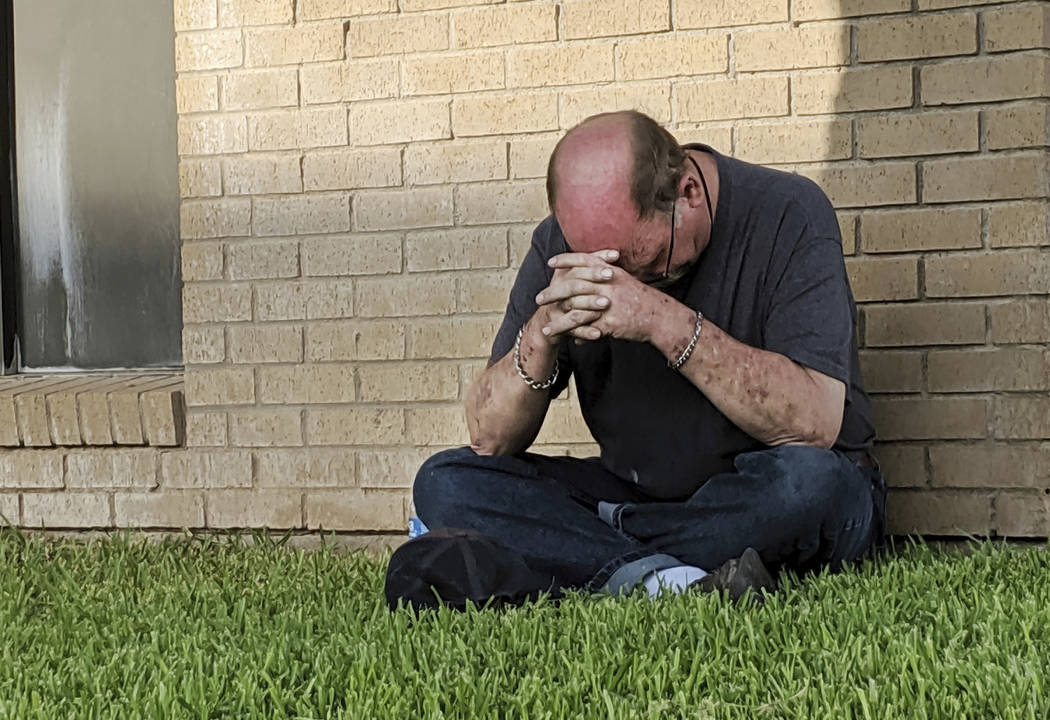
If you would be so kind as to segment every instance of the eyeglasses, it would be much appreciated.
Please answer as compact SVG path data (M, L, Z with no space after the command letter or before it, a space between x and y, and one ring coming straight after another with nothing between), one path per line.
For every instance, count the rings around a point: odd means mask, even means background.
M670 276L670 271L673 254L675 234L677 196L672 204L671 227L671 231L667 262L662 278L666 281ZM699 165L691 156L687 155L687 157L693 164L699 175L704 192L706 205L709 213L709 222L713 228L713 215L709 190L703 173Z

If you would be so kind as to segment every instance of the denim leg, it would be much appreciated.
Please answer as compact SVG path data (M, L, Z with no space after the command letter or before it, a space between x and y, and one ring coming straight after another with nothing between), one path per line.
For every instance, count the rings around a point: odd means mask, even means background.
M839 452L804 446L784 446L739 455L735 461L735 472L714 476L684 502L627 504L616 509L617 526L654 550L669 553L688 563L711 571L750 546L755 548L769 566L806 571L826 566L839 570L843 561L854 561L861 557L882 534L882 508L873 485L883 482L877 472L861 468Z
M516 456L479 456L467 447L439 453L426 461L418 472L413 489L416 512L429 529L452 528L471 530L496 539L526 559L529 566L550 574L554 587L602 589L615 576L609 590L631 587L648 571L680 564L676 558L663 556L607 525L597 515L598 500L625 502L642 499L638 491L607 472L597 461L568 458L556 458L526 453Z

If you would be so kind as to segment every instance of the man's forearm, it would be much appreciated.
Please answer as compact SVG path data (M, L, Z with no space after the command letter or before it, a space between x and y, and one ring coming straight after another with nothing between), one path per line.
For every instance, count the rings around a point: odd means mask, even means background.
M512 350L483 372L472 385L466 398L466 415L472 448L480 455L500 455L513 454L526 449L536 437L545 416L550 400L549 391L530 388L517 373ZM536 321L529 321L524 329L521 344L521 359L523 368L530 377L542 382L552 374L558 349L543 337Z
M830 447L834 444L841 426L842 403L802 367L784 355L752 347L735 339L705 318L700 337L691 355L679 371L703 392L722 413L741 429L767 445L802 444ZM652 343L672 362L686 349L695 328L696 312L677 303L674 310L663 315L653 330Z

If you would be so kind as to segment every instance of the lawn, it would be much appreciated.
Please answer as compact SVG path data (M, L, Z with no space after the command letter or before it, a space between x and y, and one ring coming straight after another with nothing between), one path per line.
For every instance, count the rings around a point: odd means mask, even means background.
M5 718L579 718L945 718L1049 718L1050 702L1050 552L982 542L967 553L910 545L850 572L792 583L761 606L737 607L716 596L687 596L661 600L576 597L512 610L426 613L416 620L406 612L389 613L382 599L383 564L364 555L294 550L278 541L220 543L205 536L151 544L121 534L86 546L0 529L0 717Z

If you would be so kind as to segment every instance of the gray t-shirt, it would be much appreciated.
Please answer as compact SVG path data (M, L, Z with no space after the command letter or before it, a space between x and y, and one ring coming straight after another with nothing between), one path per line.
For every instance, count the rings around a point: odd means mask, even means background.
M721 185L710 243L687 275L663 291L690 307L701 310L707 320L743 343L777 353L845 383L847 389L843 423L835 448L847 452L871 448L874 436L869 400L861 385L856 337L856 309L843 262L839 227L832 206L817 184L799 176L735 160L700 144L686 147L711 153L717 161ZM575 376L583 417L601 449L601 460L608 469L656 499L686 498L713 475L731 470L737 454L765 447L726 418L689 380L670 368L661 353L649 344L605 338L580 345L564 340L559 348L560 376L550 391L554 398L567 386L570 374ZM557 222L550 216L535 229L531 247L516 278L503 322L492 347L491 363L511 351L518 329L536 312L535 295L549 284L554 271L545 265L548 258L569 250Z

